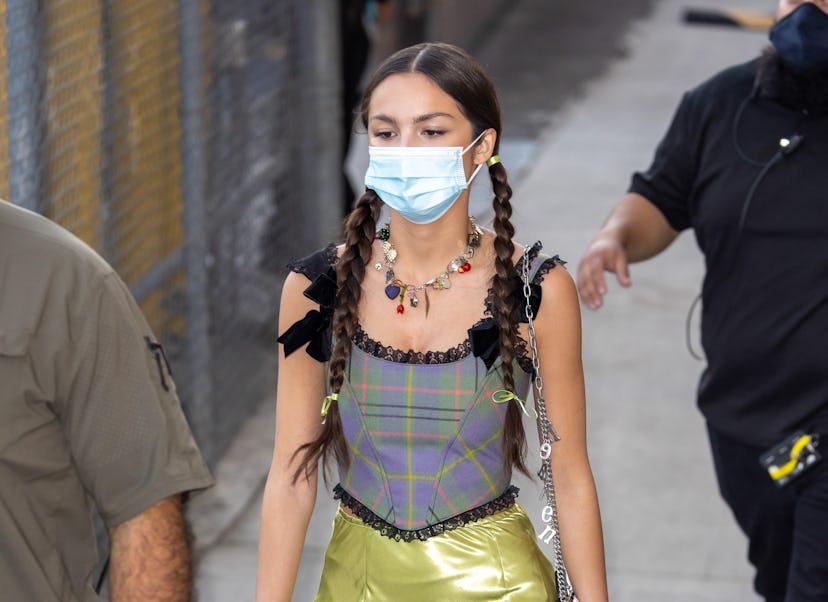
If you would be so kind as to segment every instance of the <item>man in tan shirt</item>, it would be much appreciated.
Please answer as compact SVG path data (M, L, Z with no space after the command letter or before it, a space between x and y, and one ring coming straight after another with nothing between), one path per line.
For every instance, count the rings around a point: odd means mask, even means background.
M182 509L182 492L207 487L213 482L183 415L166 359L125 284L95 252L60 226L35 214L0 200L0 585L0 599L25 601L95 601L104 554L97 546L93 518L97 515L108 530L110 549L109 589L112 600L189 601L192 581L189 546Z

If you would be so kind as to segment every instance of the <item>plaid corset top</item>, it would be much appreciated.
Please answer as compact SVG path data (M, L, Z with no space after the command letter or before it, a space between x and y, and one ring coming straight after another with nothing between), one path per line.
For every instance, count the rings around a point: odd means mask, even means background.
M357 325L343 388L339 391L337 403L349 449L350 465L340 467L340 482L335 489L335 497L369 525L398 540L424 539L510 506L518 490L510 485L511 471L503 462L502 442L507 403L495 403L492 394L503 388L498 329L491 315L493 290L488 291L486 317L470 329L466 341L445 352L413 353L386 347L373 340ZM304 347L307 354L322 363L331 359L332 323L336 294L337 247L331 245L304 258L291 260L287 267L310 280L303 295L319 305L278 336L286 357ZM526 322L526 299L521 275L527 256L531 281L528 301L537 316L541 305L541 282L548 271L565 263L557 256L544 256L539 242L531 246L515 266L514 322ZM524 341L518 341L514 371L516 395L525 400L533 367Z
M470 353L444 363L404 363L381 358L367 352L359 343L353 346L346 381L339 395L339 409L350 454L350 467L340 467L340 483L337 487L337 497L369 523L385 523L389 528L406 532L427 530L504 497L515 498L510 489L511 470L504 466L502 444L506 404L493 402L492 394L503 387L499 358L488 368L483 360ZM525 399L529 386L529 375L515 364L516 394Z

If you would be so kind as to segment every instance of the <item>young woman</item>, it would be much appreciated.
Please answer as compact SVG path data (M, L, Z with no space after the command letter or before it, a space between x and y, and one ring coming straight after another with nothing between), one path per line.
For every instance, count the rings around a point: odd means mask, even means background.
M581 602L607 600L599 508L585 444L584 386L580 353L580 315L574 284L560 260L514 244L508 178L497 154L502 123L494 86L479 65L464 50L445 44L422 44L397 52L379 67L366 89L360 108L371 148L365 191L346 221L345 242L293 262L284 286L279 320L280 344L275 452L264 495L257 590L258 601L290 600L315 499L319 461L334 458L340 477L334 496L340 500L316 601L387 601L556 600L554 572L510 483L512 468L528 473L522 415L533 369L522 274L527 261L537 345L548 415L563 439L553 445L552 464L566 567ZM495 192L493 232L479 228L469 214L468 182L487 168ZM377 223L383 203L391 209L388 224Z

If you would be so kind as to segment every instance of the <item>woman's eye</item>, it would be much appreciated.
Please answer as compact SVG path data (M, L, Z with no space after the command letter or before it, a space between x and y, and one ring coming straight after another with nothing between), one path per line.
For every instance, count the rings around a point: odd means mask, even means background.
M376 138L385 139L389 139L393 137L394 136L394 132L390 131L378 131L371 134Z
M442 130L428 129L430 130L424 130L423 134L427 137L436 137L441 135L445 133L445 132L446 131Z

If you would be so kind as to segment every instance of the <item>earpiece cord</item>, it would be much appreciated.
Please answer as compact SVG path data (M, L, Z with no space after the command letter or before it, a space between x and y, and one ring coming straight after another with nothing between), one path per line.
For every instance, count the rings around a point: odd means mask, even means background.
M696 307L701 300L701 293L698 293L693 300L687 312L685 323L685 339L687 350L693 358L699 361L704 361L705 358L694 350L691 335L691 324L693 315Z
M748 213L756 191L759 185L773 166L781 160L784 155L783 151L780 150L765 164L753 182L747 194L740 213L737 229L729 264L724 273L725 277L729 276L735 266L738 252ZM688 351L693 358L703 362L704 358L693 349L691 334L691 325L693 312L701 300L701 292L694 299L689 308L685 323L685 334L686 344Z
M754 97L756 93L756 87L750 95L743 100L738 109L734 120L732 132L733 144L740 158L753 165L762 167L750 187L741 208L729 266L724 273L725 277L729 276L735 266L737 255L744 230L749 210L758 187L772 167L778 163L785 156L792 153L801 142L802 136L797 134L788 139L781 140L779 149L767 162L761 163L753 160L743 151L738 138L738 129L744 112L748 104ZM688 351L693 358L703 362L704 357L696 352L693 347L691 335L691 325L693 313L701 300L701 292L696 295L689 308L685 322L685 340Z
M731 132L733 144L739 157L748 163L760 167L765 166L766 162L762 162L751 159L743 150L739 140L739 130L744 112L749 102L756 96L758 90L755 85L754 88L748 96L744 98L739 107L735 116Z

